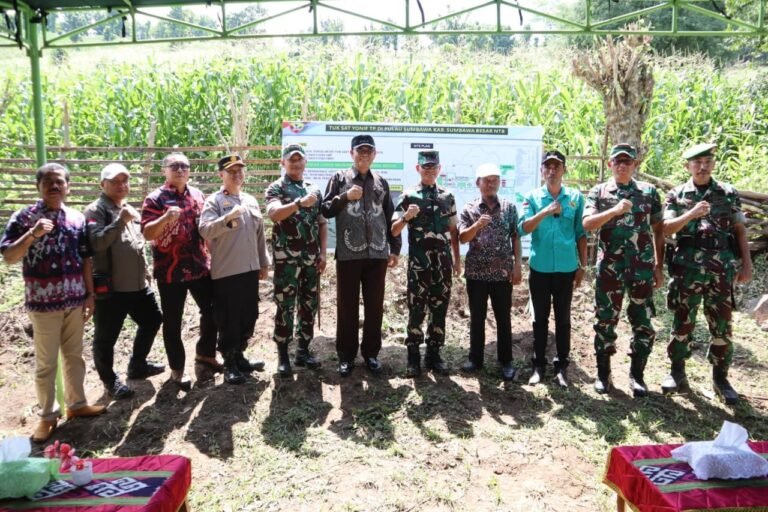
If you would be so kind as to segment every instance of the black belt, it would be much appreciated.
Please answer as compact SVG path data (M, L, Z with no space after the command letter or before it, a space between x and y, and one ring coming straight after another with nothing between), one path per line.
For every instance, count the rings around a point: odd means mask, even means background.
M687 237L683 237L677 240L678 247L685 248L691 248L713 250L718 250L729 249L730 247L727 239L723 238L709 238Z

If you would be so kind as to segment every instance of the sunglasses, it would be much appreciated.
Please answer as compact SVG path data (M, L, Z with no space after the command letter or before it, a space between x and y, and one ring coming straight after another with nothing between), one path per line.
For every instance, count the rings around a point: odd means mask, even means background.
M186 163L180 162L175 162L168 165L167 168L172 170L175 171L186 171L190 170L190 165Z
M437 164L431 163L427 163L423 165L421 165L421 167L422 169L427 170L431 170L436 168L437 166Z

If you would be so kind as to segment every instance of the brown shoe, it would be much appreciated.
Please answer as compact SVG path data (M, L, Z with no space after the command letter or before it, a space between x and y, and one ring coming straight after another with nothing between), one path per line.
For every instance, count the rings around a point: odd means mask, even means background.
M215 357L211 357L196 355L195 360L196 364L206 365L212 372L217 373L224 373L224 366Z
M67 418L80 417L91 417L96 416L102 414L106 411L106 407L101 405L86 405L77 409L67 409Z
M44 420L40 420L39 424L32 435L32 441L36 443L42 443L47 441L52 435L57 425L57 420L53 419L55 420L50 421Z

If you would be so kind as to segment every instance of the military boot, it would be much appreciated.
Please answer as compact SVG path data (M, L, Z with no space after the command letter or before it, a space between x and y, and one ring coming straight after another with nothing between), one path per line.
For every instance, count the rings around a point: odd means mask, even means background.
M306 367L310 369L316 369L321 367L321 362L315 358L313 354L309 350L309 344L305 341L300 341L295 352L294 364L299 367Z
M685 369L685 360L671 362L671 369L670 373L661 384L663 394L684 393L690 391L689 385Z
M646 365L647 359L641 358L638 356L633 356L631 360L630 373L630 386L634 397L644 397L648 395L648 390L644 380L644 370Z
M246 378L238 367L237 360L234 354L227 354L224 359L224 380L229 384L241 384L245 382Z
M724 365L713 367L713 388L716 393L726 405L735 405L739 399L739 395L730 384L727 378L728 372L728 367Z
M594 388L597 393L602 394L608 393L612 387L611 376L611 369L610 356L604 353L597 355L597 378L594 384Z
M292 374L292 370L288 350L288 343L277 343L278 353L278 364L277 371L280 377L285 378L290 378Z
M442 359L439 352L440 348L439 346L431 345L427 345L424 361L424 367L440 375L447 375L450 373L450 369Z
M410 378L414 378L421 375L421 357L418 345L413 344L411 345L407 345L407 357L406 376Z

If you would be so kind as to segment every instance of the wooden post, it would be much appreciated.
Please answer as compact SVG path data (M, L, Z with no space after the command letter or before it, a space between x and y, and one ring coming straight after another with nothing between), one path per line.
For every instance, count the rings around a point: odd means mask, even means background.
M147 147L144 155L145 161L142 168L142 176L144 180L143 187L143 197L145 197L149 194L150 188L150 179L152 167L152 161L154 158L155 153L154 149L157 127L157 122L153 119L151 122L148 138L148 147Z

